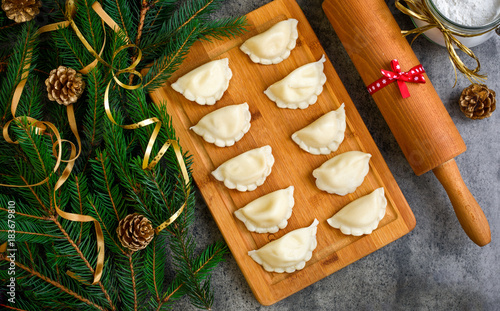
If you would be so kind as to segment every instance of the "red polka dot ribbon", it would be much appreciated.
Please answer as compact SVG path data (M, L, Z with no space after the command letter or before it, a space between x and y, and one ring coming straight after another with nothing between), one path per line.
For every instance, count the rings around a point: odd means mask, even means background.
M381 69L381 73L383 74L383 77L374 82L367 87L370 94L372 94L383 88L392 82L397 81L399 89L403 98L411 96L405 83L407 82L418 83L427 83L423 75L425 71L422 65L418 65L413 67L407 72L402 72L398 60L395 59L391 61L391 65L393 72L387 70Z

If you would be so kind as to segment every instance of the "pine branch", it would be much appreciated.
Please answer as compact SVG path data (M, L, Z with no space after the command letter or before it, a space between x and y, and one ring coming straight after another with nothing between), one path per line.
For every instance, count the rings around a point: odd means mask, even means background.
M195 202L193 193L186 198L190 184L186 185L174 152L171 147L151 171L142 170L142 159L154 125L132 131L111 124L103 109L103 91L114 75L110 68L99 64L85 76L87 88L77 104L75 113L82 142L82 153L71 176L54 195L53 187L64 169L65 163L54 173L55 158L51 146L57 141L52 132L38 135L24 118L13 123L9 135L21 143L15 146L0 140L0 164L4 169L0 174L1 184L30 185L48 179L42 186L0 189L0 218L9 213L5 203L15 199L19 265L16 277L20 289L16 308L30 310L164 310L171 307L181 296L188 295L193 305L202 308L209 308L213 301L210 285L210 274L226 251L225 245L215 243L197 255L195 240L187 228L193 223ZM152 66L144 77L142 90L126 91L115 85L111 88L110 105L113 116L119 124L132 124L154 116L163 124L153 149L153 157L165 141L177 138L165 108L152 104L146 93L162 85L181 64L193 43L202 38L208 39L239 35L243 31L244 19L211 20L208 15L221 5L222 0L196 0L190 1L168 0L100 0L105 10L123 30L118 34L106 26L104 31L100 19L90 6L95 0L76 1L77 9L74 21L94 50L101 51L105 32L108 38L102 58L116 69L129 67L136 52L131 49L114 53L128 42L136 42L143 51L143 60L136 69L140 70L152 62ZM0 70L0 103L1 125L10 119L10 102L15 88L31 62L29 77L19 104L17 114L50 121L58 128L62 138L74 141L64 108L47 102L43 84L49 72L60 64L79 70L95 60L70 27L37 37L35 22L15 25L6 20L0 10L0 38L9 38L8 42L0 44L0 64L8 62L7 71ZM145 250L132 253L122 246L116 234L117 222L129 213L138 212L146 216L157 226L170 217L187 200L185 210L172 225L162 231ZM97 248L93 224L70 221L59 217L54 210L56 205L68 212L92 216L101 224L106 246L106 260L101 281L95 285L88 284L95 270ZM64 0L46 0L40 14L51 23L64 20ZM0 222L0 242L7 239L8 229ZM184 152L183 157L189 172L193 158ZM173 257L167 257L164 246L169 241ZM69 148L63 144L63 159L69 158ZM0 270L0 279L7 277L5 268ZM10 263L0 259L0 268Z
M18 308L2 304L0 304L0 306L4 307L9 310L22 311L29 311L27 310Z
M109 227L109 225L104 222L98 211L103 209L96 208L98 207L92 202L89 202L92 207L92 208L97 216L97 218L103 228L104 234L105 234L105 238L108 240L106 244L109 245L114 245L114 246L118 252L124 255L126 255L125 251L116 240L114 237L114 232Z
M59 57L62 59L65 66L70 67L76 70L79 70L85 67L91 61L91 57L89 57L89 54L85 48L81 43L75 33L71 29L63 28L58 30L50 33L56 46L59 50Z
M95 169L93 170L96 174L94 176L96 183L100 183L96 186L99 187L105 191L107 195L103 199L109 200L109 202L113 208L116 218L117 223L123 216L123 212L121 218L117 210L123 210L122 205L123 203L121 199L120 193L120 189L116 186L114 186L114 178L111 166L110 160L105 152L103 153L98 153L96 158L98 167L98 170Z
M156 306L156 310L161 310L162 308L165 309L172 305L177 300L181 298L185 294L184 287L183 288L184 283L181 281L181 277L179 276L173 280L168 288L167 288L163 298L161 300Z
M159 236L155 238L145 250L144 271L146 283L148 287L149 292L153 294L152 297L156 302L160 302L160 295L163 288L163 281L165 272L165 268L166 260L165 252L162 246L165 242L162 236Z
M38 120L42 119L43 115L43 105L41 100L42 92L41 82L38 76L33 74L28 80L24 90L24 96L21 97L19 105L17 111L17 115L22 116L29 116L33 118Z
M223 38L236 37L241 35L245 32L248 25L247 21L245 16L236 19L232 18L228 18L211 21L207 22L204 26L201 36L206 39L213 38L217 40L222 40Z
M145 21L147 13L158 1L159 0L154 0L150 1L146 0L142 0L140 15L137 33L137 36L135 42L135 43L138 47L140 44L141 39Z
M104 29L102 25L100 17L94 11L91 6L95 1L91 0L81 0L75 1L76 7L76 14L74 19L80 30L83 35L94 49L95 51L99 51L103 43L103 34Z
M85 265L92 274L94 273L94 270L80 248L78 247L57 219L58 218L53 218L52 220L56 225L64 236L68 242L73 248L76 252L80 258L85 264ZM98 284L101 290L104 294L112 310L116 310L113 302L107 291L104 287L101 280L100 282L99 280Z
M116 23L120 26L129 42L134 42L133 39L136 35L134 31L134 25L137 19L133 13L136 13L130 6L126 0L107 0L103 3L106 12L111 16Z
M162 85L180 65L185 58L189 51L189 49L199 36L199 30L195 24L192 28L178 36L178 38L169 49L167 48L166 52L158 59L154 61L150 69L144 78L143 88L147 92L151 92Z
M42 280L56 287L65 293L81 301L82 302L102 311L105 311L106 309L100 306L81 296L70 289L55 281L26 266L22 264L18 261L15 261L15 265L21 269ZM11 261L7 257L0 253L0 260L7 261Z
M106 86L106 80L103 74L103 65L99 64L87 74L87 85L86 89L88 94L86 102L86 107L82 123L82 147L84 151L82 155L85 161L80 161L78 166L81 171L85 171L89 160L92 156L95 148L99 146L102 140L103 130L103 123L102 121L105 117L105 112L102 104L104 91Z
M132 285L134 296L133 294L134 302L134 311L137 311L138 305L136 282L134 269L133 267L132 256L133 255L129 254L126 256L128 257L130 270Z
M29 62L35 62L37 57L37 49L38 43L36 39L38 37L36 33L37 29L34 22L28 22L22 26L20 36L10 55L8 60L9 64L7 68L6 77L0 86L0 109L2 116L0 119L0 124L5 124L11 117L10 107L16 86L18 85L26 71L34 69L34 66L28 67Z
M145 20L143 33L147 36L156 36L162 25L168 21L176 10L177 6L177 0L155 0L156 2L154 6L149 10L146 16Z

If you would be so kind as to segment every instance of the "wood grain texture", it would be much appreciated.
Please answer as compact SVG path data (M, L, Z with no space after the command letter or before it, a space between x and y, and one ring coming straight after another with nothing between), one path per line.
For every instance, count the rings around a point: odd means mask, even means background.
M398 89L397 84L393 83L373 94L373 98L385 119L412 168L416 174L420 175L453 158L466 150L466 146L428 77L424 75L428 83L423 84L411 83L406 83L411 95L409 98L403 99ZM323 4L324 10L365 84L368 85L382 77L380 69L391 70L390 63L392 59L398 59L403 72L420 63L406 39L401 35L401 31L384 0L326 0Z
M433 169L435 175L443 186L447 193L451 202L457 217L464 230L471 240L480 246L485 246L491 242L491 233L488 221L484 213L464 182L457 165L454 159L452 159Z
M169 84L151 94L152 99L159 104L166 104L182 146L194 155L193 177L232 253L258 301L265 305L270 305L302 289L397 239L412 230L415 225L415 219L405 199L329 60L325 64L326 83L317 103L304 110L280 109L264 95L263 91L271 84L281 79L297 67L318 60L325 52L296 2L289 0L276 0L248 14L249 32L235 39L215 42L198 42L192 49L183 65L170 80L170 84L183 74L211 60L228 57L233 76L228 89L220 101L213 106L201 106L189 101L171 88ZM304 269L290 274L268 273L247 255L248 251L259 248L293 230L310 225L315 217L319 220L317 239L318 246ZM210 174L219 165L242 152L270 144L276 161L271 174L263 185L251 192L240 192L226 188ZM233 215L234 211L260 196L291 185L295 187L294 197L295 201L294 211L287 227L274 234L249 233L244 224ZM316 188L312 172L325 161L342 152L356 150L371 153L370 170L364 182L354 193L344 196L331 195ZM385 187L388 203L387 212L379 227L371 235L359 237L346 236L329 226L325 220L353 200L367 194L381 186ZM206 114L224 106L248 102L252 116L250 131L232 147L220 148L208 143L188 129L195 124ZM253 63L238 47L248 38L265 30L277 22L289 18L296 18L299 22L297 47L292 51L291 56L280 64L267 66ZM300 149L290 138L292 134L327 112L337 108L345 102L347 121L346 136L338 151L329 155L311 155Z

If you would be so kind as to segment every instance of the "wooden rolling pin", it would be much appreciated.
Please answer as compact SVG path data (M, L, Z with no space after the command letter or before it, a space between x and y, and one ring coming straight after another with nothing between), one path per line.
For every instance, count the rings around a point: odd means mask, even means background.
M425 76L427 83L423 84L413 83L406 83L411 96L403 99L396 82L391 84L373 93L373 98L415 173L419 175L432 170L447 192L459 221L470 239L480 246L488 244L491 240L489 224L483 212L463 181L454 158L466 150L463 140L427 76ZM402 35L399 27L384 0L326 0L323 4L323 9L366 85L370 84L382 77L381 69L392 71L390 63L394 58L399 61L402 71L407 71L420 63L407 41Z

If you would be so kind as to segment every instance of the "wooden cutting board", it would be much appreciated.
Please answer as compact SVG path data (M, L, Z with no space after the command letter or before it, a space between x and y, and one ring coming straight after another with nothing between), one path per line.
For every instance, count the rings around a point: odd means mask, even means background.
M153 101L158 104L165 102L181 144L194 158L193 177L232 253L258 301L264 305L270 305L296 292L346 266L406 234L415 227L415 218L391 173L329 60L325 64L326 84L316 103L304 110L279 109L263 92L268 86L284 77L297 67L320 59L325 52L298 5L294 0L276 0L248 14L249 32L235 39L211 42L201 41L194 45L180 69L173 75L168 84L151 94ZM317 237L318 245L304 269L290 274L268 273L247 255L248 251L259 248L293 230L310 225L315 217L319 220ZM250 233L242 223L232 213L260 196L291 185L295 186L295 206L287 227L274 234ZM312 171L334 156L352 149L371 153L370 170L363 183L354 193L344 196L331 195L316 188ZM271 174L262 186L251 192L242 192L228 189L210 174L225 161L241 153L265 145L271 145L275 159ZM229 64L233 74L229 87L222 99L213 106L201 106L186 99L170 87L180 76L209 61L229 57ZM220 148L208 143L189 129L208 113L224 106L248 102L252 116L250 131L235 146ZM379 187L384 187L388 203L386 215L372 234L360 237L346 236L328 225L326 220L351 201L372 191ZM254 63L238 48L245 40L267 29L276 23L287 18L297 18L299 36L296 47L289 58L277 65L262 65ZM325 113L337 108L345 102L347 125L344 141L336 152L329 155L312 155L302 150L291 140L290 136Z

